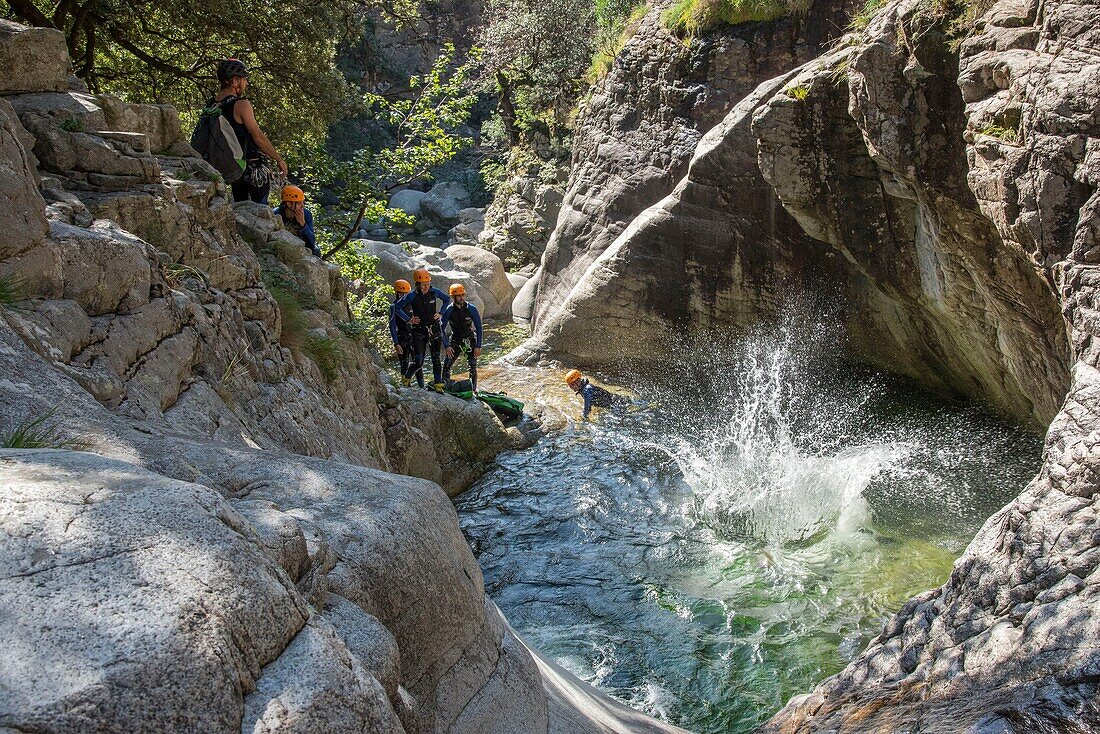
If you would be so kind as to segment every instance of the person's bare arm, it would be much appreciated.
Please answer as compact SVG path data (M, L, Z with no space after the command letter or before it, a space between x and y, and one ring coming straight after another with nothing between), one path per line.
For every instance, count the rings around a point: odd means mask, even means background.
M234 112L240 123L244 124L247 129L262 152L276 162L282 174L286 176L288 172L286 164L259 126L256 120L253 106L249 100L240 100L236 106Z

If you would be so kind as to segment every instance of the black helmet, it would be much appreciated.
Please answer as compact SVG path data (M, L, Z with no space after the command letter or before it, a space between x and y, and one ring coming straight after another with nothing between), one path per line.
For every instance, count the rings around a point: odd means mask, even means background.
M217 75L220 82L224 83L238 77L247 78L249 74L247 68L243 62L234 58L230 58L219 62L217 70Z

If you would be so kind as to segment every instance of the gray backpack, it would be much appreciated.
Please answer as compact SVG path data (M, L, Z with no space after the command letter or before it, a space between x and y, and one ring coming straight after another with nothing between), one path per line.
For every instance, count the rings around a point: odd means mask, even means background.
M233 95L219 102L212 100L210 104L200 112L199 120L191 139L191 146L220 173L225 181L231 184L239 180L243 174L247 165L244 151L231 122L227 117L227 110L231 111L238 98Z

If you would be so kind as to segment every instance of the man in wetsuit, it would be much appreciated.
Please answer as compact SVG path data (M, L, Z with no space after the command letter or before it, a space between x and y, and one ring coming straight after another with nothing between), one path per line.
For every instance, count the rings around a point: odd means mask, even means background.
M443 372L444 381L450 378L451 370L458 357L465 351L467 355L471 387L475 393L477 389L477 359L481 356L483 335L482 320L475 305L466 301L464 285L456 283L451 285L449 291L452 302L442 313L441 327L446 355Z
M399 319L396 313L398 309L398 303L412 291L410 283L402 278L394 282L395 298L389 309L389 329L394 348L400 360L402 377L406 373L412 352L411 343L411 327L407 322ZM419 370L416 375L419 386L424 387L423 371ZM406 315L408 311L406 306Z
M583 418L587 420L593 406L604 408L610 408L619 403L620 398L607 390L592 384L579 370L573 369L566 374L565 380L568 386L576 393L582 395L584 401L583 412Z
M414 273L415 289L397 302L396 317L411 326L411 336L412 356L403 375L403 386L409 386L413 375L419 370L423 369L426 351L430 350L431 354L434 380L432 387L437 393L443 393L441 354L442 339L440 327L442 312L447 306L450 300L443 292L431 286L431 276L426 269L416 269Z

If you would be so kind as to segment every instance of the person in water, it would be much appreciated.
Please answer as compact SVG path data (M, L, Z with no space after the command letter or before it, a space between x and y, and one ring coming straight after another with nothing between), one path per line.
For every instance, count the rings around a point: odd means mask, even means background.
M443 311L450 303L450 298L438 289L431 286L431 276L426 269L416 269L414 273L415 289L396 303L395 317L410 325L412 354L403 376L402 385L409 387L414 374L423 369L426 353L430 349L434 381L432 387L437 393L443 393L441 354L442 338L440 326Z
M399 358L402 377L406 373L412 352L412 338L410 325L397 317L398 303L413 290L408 280L400 279L394 282L395 298L389 309L389 329L395 352ZM420 387L424 387L423 371L421 370L416 373L417 380ZM410 307L405 306L406 315L410 315Z
M582 417L587 420L593 407L609 408L619 404L619 397L607 390L591 383L579 370L573 369L566 374L565 380L570 389L582 396L584 401Z
M281 205L275 208L274 212L282 221L286 230L303 240L310 251L317 257L321 257L322 253L318 247L315 234L312 214L309 209L305 207L305 193L301 188L288 184L281 189Z
M449 292L452 302L442 313L441 328L446 357L443 370L443 376L445 383L450 377L451 370L458 357L465 351L467 358L472 392L477 392L477 361L482 352L483 330L481 318L475 305L466 301L464 285L457 283L450 286Z

